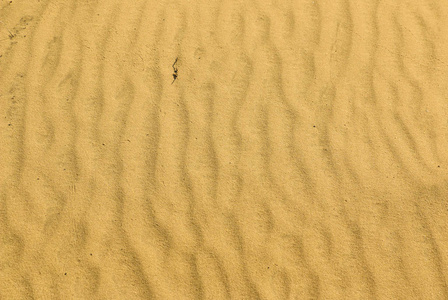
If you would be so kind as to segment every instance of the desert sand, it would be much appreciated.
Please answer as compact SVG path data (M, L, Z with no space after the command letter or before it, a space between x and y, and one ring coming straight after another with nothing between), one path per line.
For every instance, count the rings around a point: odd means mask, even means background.
M448 5L439 0L170 0L1 0L0 17L0 299L395 299L448 299Z

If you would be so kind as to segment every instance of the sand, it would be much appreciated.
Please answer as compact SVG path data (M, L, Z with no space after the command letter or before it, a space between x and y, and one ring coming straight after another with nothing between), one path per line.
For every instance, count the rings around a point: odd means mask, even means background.
M372 0L159 0L1 0L0 17L0 299L392 299L448 299L448 120L448 6L437 0L380 1Z

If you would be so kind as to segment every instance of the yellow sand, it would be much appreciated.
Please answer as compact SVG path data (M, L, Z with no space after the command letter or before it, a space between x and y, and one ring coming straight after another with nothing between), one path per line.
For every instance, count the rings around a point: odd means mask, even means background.
M0 299L407 299L448 299L448 5L442 0L171 0L1 0L0 17Z

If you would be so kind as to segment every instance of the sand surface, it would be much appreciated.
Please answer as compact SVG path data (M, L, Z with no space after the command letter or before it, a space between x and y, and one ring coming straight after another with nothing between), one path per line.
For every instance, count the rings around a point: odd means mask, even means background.
M0 0L0 299L11 299L341 299L448 299L448 7L445 1L431 0L176 0Z

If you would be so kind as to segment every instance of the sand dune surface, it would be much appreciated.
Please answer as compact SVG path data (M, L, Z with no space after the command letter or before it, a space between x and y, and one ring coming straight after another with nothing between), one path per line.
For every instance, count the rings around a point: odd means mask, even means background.
M0 299L432 299L448 299L448 100L448 8L442 1L430 0L219 0L13 0L0 3Z

